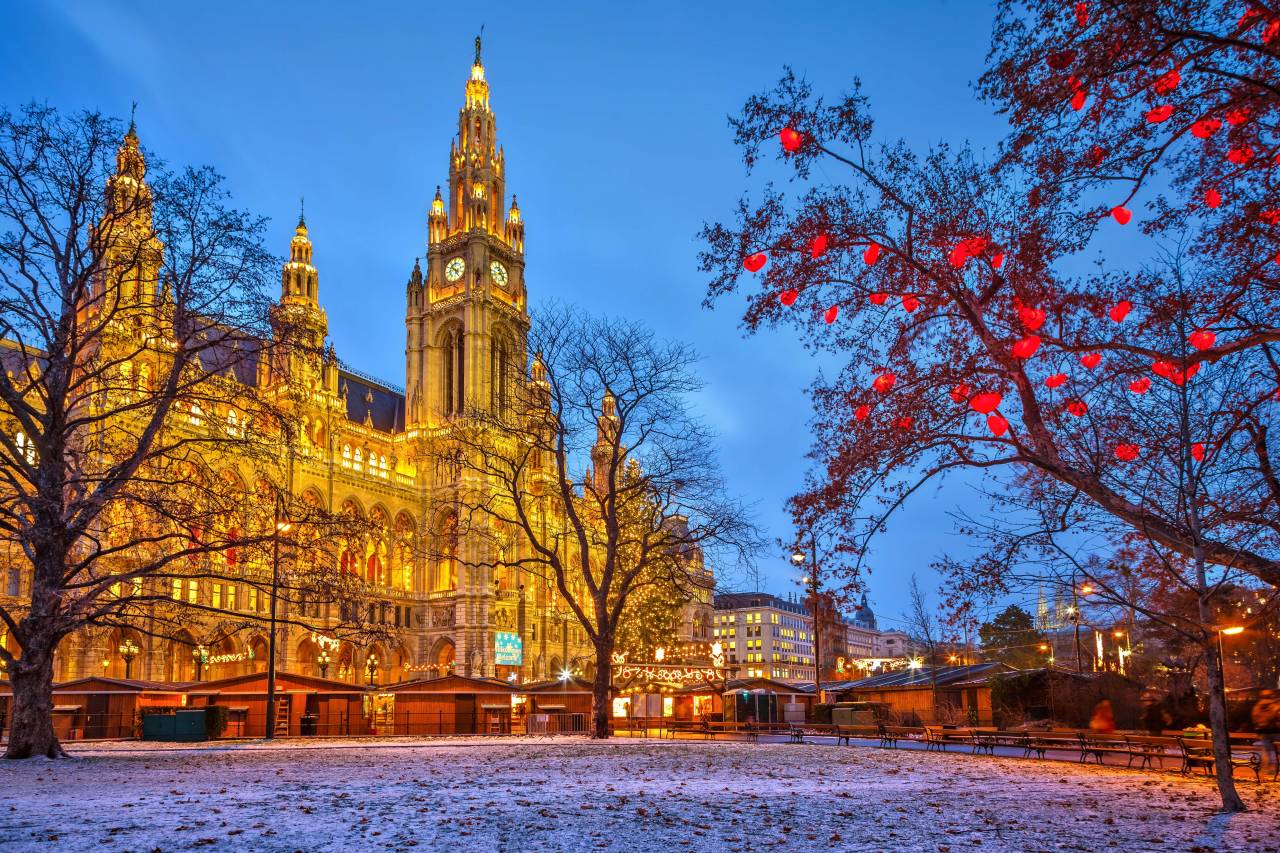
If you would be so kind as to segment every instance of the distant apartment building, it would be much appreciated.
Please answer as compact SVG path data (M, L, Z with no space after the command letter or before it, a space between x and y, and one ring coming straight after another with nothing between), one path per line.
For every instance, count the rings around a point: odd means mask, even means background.
M765 593L726 593L714 597L713 640L722 643L727 665L731 668L736 667L738 677L760 677L791 681L812 681L814 677L813 622L811 615L802 604Z

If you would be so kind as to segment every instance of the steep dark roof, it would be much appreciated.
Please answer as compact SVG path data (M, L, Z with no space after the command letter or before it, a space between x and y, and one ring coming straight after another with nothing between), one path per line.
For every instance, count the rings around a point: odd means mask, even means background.
M958 682L971 680L1007 668L1004 664L992 662L960 666L906 668L879 674L850 683L845 689L875 689L897 687L926 687L934 685L947 685Z
M364 425L367 416L375 429L385 432L402 432L405 427L405 403L403 394L390 386L356 374L343 368L339 373L339 393L345 388L347 420Z
M259 360L263 345L261 341L243 336L233 336L220 327L212 327L203 333L209 342L198 354L202 367L211 374L225 375L229 369L233 377L240 383L249 387L257 387Z

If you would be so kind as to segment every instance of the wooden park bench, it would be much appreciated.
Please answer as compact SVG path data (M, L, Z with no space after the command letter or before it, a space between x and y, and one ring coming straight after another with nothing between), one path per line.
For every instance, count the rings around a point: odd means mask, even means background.
M880 725L879 729L880 747L896 748L899 740L914 739L922 733L922 729L917 727Z
M851 745L851 739L855 738L862 739L873 739L880 736L880 727L869 725L838 725L833 725L833 733L837 740L837 744L842 743L846 745Z
M946 740L944 736L943 731L940 727L930 726L925 726L923 732L923 739L926 751L945 751Z
M1126 767L1132 767L1134 761L1138 759L1140 768L1151 769L1153 760L1159 762L1159 768L1163 769L1164 759L1171 756L1170 750L1179 752L1179 744L1175 737L1128 735L1126 739L1129 749L1129 755Z
M1132 756L1131 749L1126 736L1114 734L1102 734L1087 732L1079 732L1080 763L1086 763L1088 756L1093 756L1096 764L1103 764L1103 755L1114 754Z
M1002 738L1003 733L992 727L972 728L970 737L972 745L972 754L978 754L984 752L989 755L994 755L994 747L1004 745Z
M1024 751L1023 758L1030 757L1033 752L1039 759L1044 759L1047 751L1075 751L1079 749L1079 733L1075 731L1050 730L1046 731L1030 731L1026 733L1026 738L1022 744Z
M1196 767L1202 767L1207 776L1213 772L1216 762L1212 742L1208 739L1177 737L1182 752L1183 764L1182 773L1189 773ZM1247 751L1234 746L1230 749L1229 758L1232 767L1247 767L1254 772L1256 782L1261 783L1261 756L1255 751Z

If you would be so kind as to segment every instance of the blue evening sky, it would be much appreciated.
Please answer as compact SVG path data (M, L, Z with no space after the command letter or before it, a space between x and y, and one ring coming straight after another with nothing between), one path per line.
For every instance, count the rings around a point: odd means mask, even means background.
M12 107L35 98L64 109L94 108L125 118L134 99L143 143L171 163L212 164L227 176L239 204L272 217L271 247L284 254L303 194L333 340L341 357L375 375L403 382L403 285L426 240L425 215L436 184L443 184L476 30L485 23L485 63L508 166L508 191L517 193L527 222L528 285L533 301L555 298L601 313L638 318L701 349L708 388L700 405L723 437L723 461L732 488L754 503L771 537L791 535L781 502L798 487L806 463L808 406L803 390L818 368L789 332L742 337L739 298L703 311L704 280L696 270L697 232L702 221L728 217L747 180L725 120L750 95L774 83L786 63L834 96L859 75L873 103L879 136L906 136L918 149L946 139L991 147L1003 125L971 92L987 51L992 10L978 0L802 4L767 2L609 4L373 2L7 2L0 4L0 103ZM937 585L927 565L940 554L965 548L951 529L948 511L975 498L967 486L957 483L920 494L878 544L870 590L876 612L894 618L906 608L908 577L916 571L930 591ZM780 595L796 589L781 556L763 561L761 586Z

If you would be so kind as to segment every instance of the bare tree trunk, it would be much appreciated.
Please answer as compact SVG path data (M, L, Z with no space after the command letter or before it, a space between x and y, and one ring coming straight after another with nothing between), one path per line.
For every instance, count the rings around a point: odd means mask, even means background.
M596 664L592 695L592 714L591 737L595 739L606 739L610 736L609 723L612 704L611 699L611 673L613 645L613 637L603 638L596 644Z
M1226 715L1225 694L1223 678L1223 664L1211 632L1205 644L1209 693L1209 708L1216 780L1222 801L1222 812L1229 813L1245 811L1246 807L1235 788ZM1198 591L1200 621L1209 632L1213 630L1214 616L1207 597L1207 582L1203 552L1197 545L1195 566Z
M58 641L50 634L35 634L24 645L22 657L11 667L12 706L9 741L4 757L8 759L24 759L37 756L59 758L67 756L54 731L52 719L53 694L53 654Z

